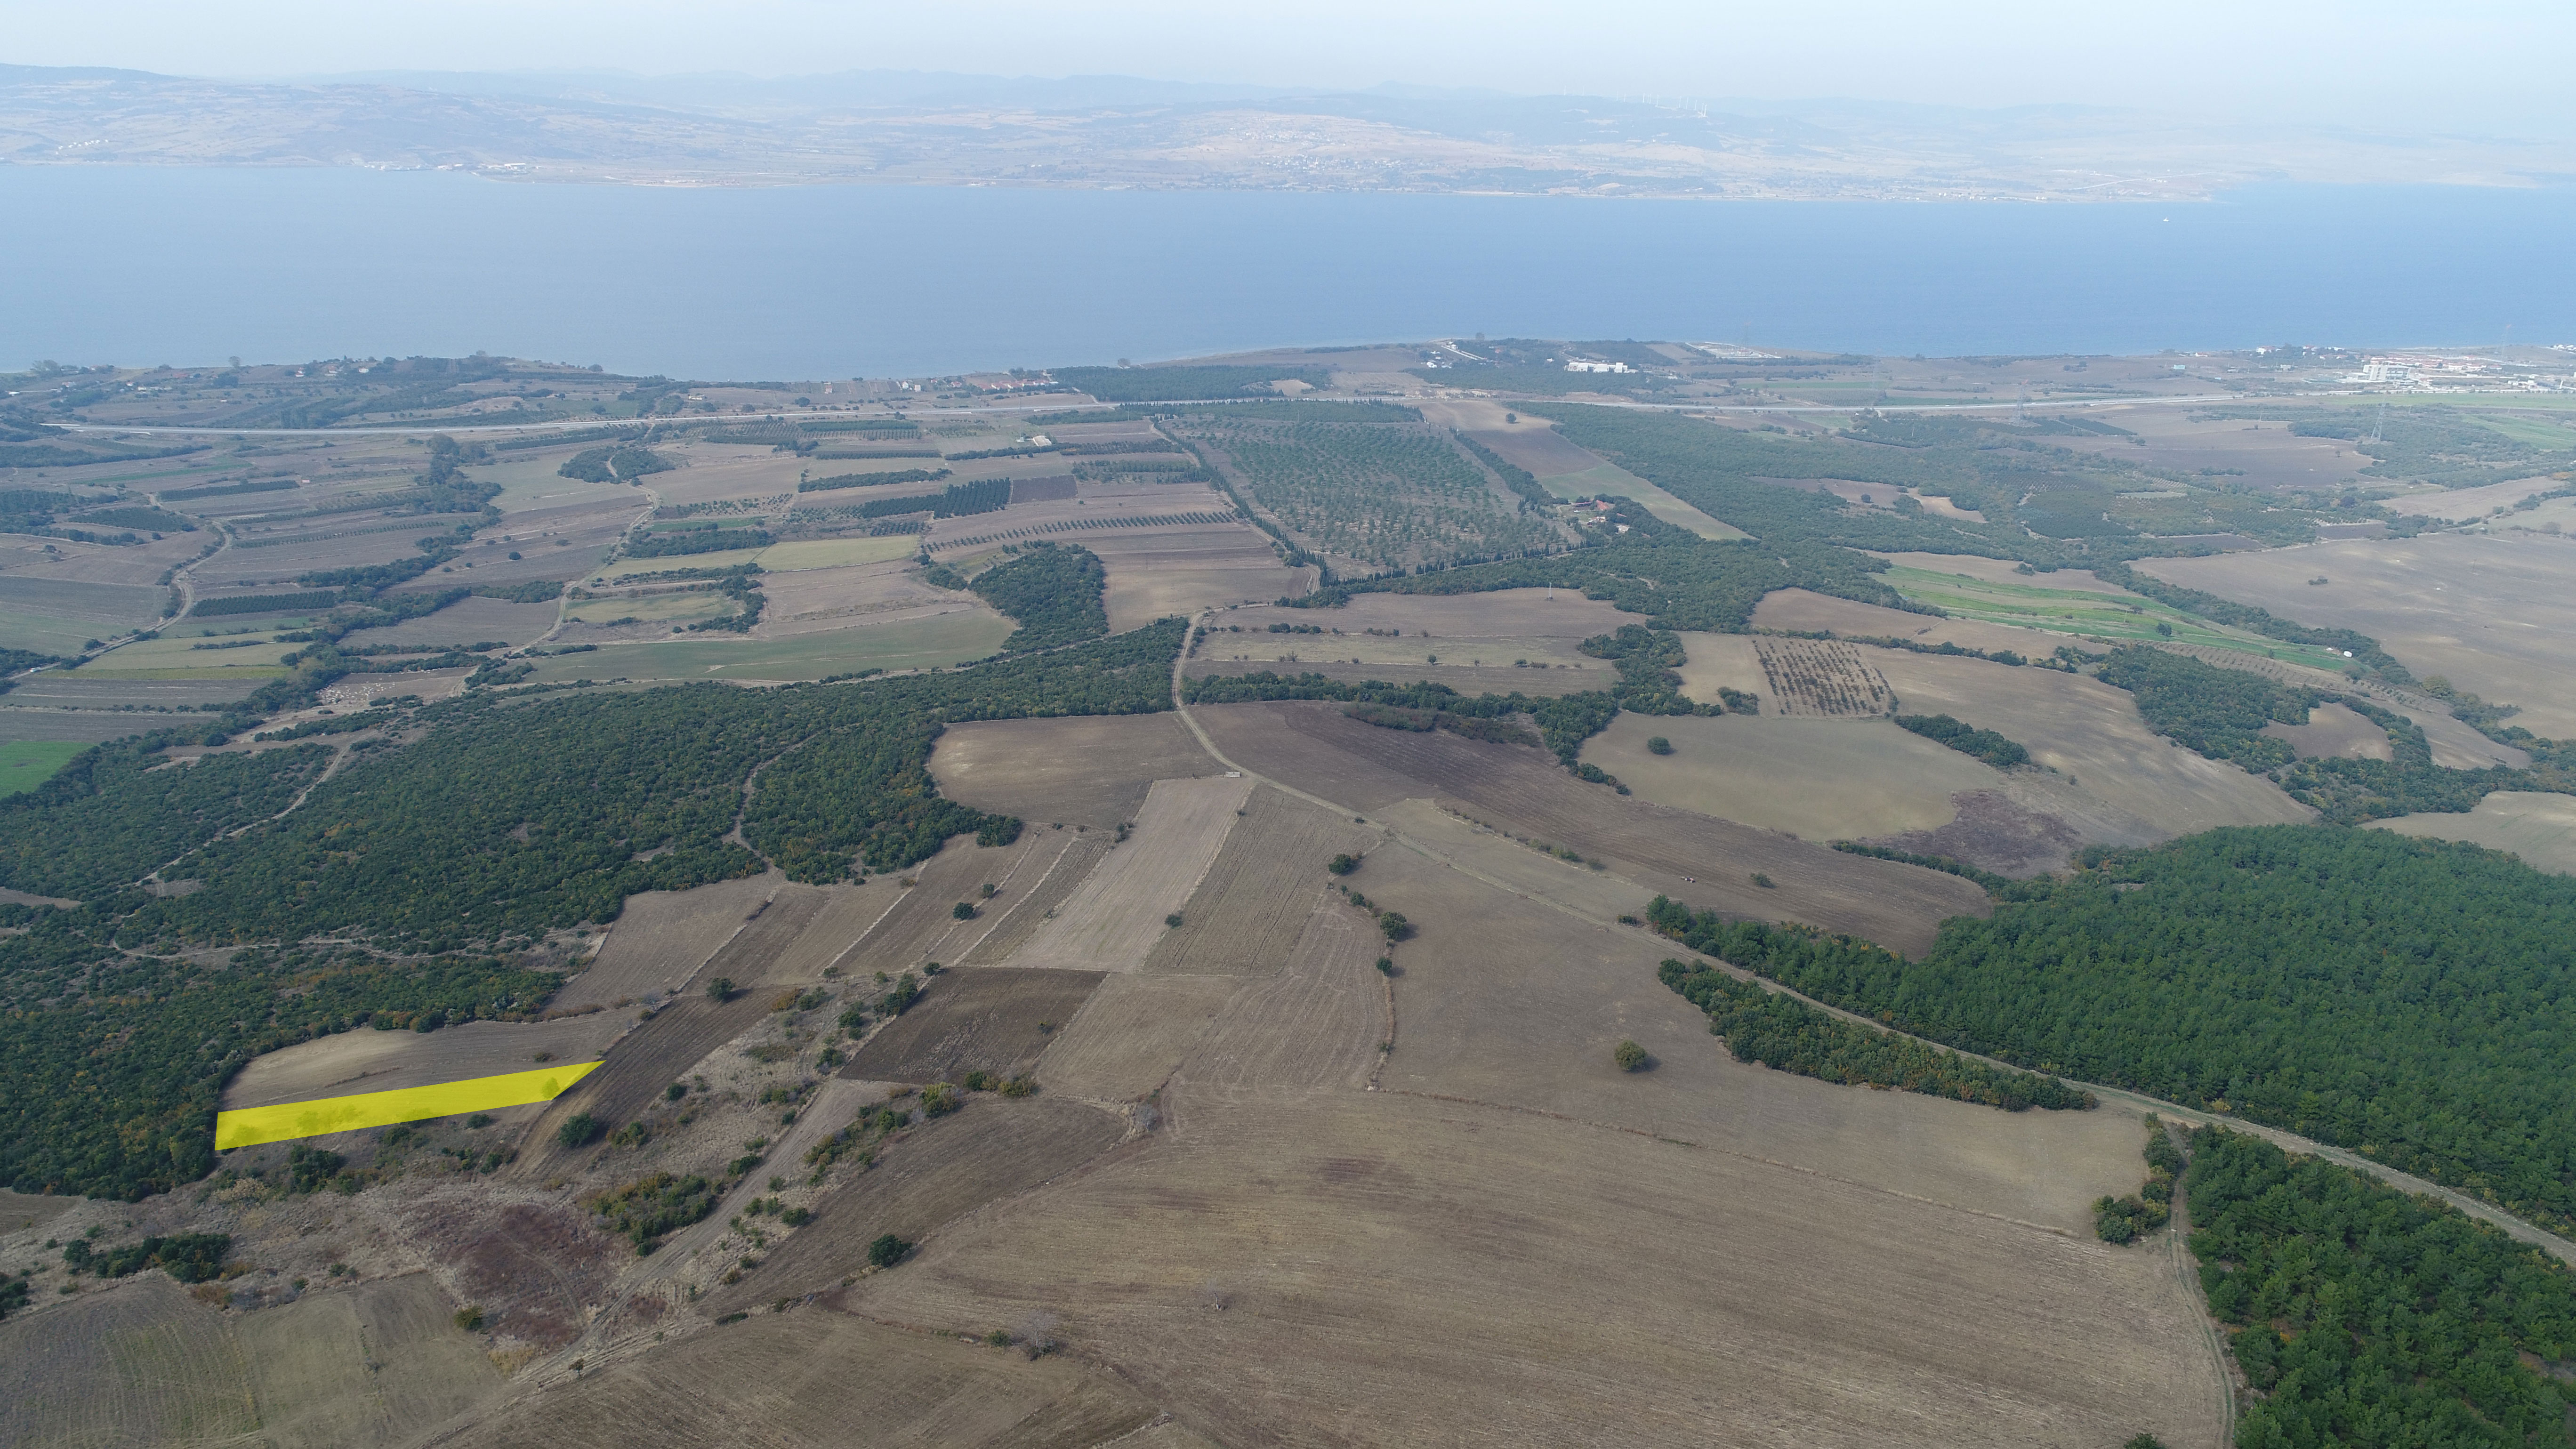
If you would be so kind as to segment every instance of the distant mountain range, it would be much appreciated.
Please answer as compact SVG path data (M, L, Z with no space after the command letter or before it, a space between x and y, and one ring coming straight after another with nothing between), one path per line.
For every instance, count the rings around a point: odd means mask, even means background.
M1648 101L1399 87L1329 92L1189 84L1112 76L1035 79L869 70L770 80L731 75L383 73L273 81L195 79L124 70L0 66L0 163L448 168L533 180L720 185L851 183L1782 198L2065 200L2191 199L2262 181L2543 185L2576 181L2576 148L2558 140L2236 124L2118 109L2057 106L1983 110L1828 100L1794 103Z

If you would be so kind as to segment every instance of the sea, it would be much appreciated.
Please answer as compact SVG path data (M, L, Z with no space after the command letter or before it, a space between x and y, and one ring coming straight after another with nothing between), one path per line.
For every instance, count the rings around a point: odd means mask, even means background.
M711 188L515 182L460 173L363 170L0 165L0 362L144 365L490 353L698 379L812 380L1157 360L1259 348L1474 336L1688 340L1891 355L2110 354L2296 343L2364 347L2576 343L2576 292L2567 270L2576 188L2261 186L2198 203L1740 202L1515 196L843 186Z

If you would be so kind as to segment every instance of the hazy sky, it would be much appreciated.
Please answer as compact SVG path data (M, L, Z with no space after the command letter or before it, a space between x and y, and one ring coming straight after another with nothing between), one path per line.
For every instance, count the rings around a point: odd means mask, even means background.
M1020 75L1107 74L1304 86L1363 86L1384 82L1623 95L1789 98L1835 96L1987 106L2078 101L2416 128L2557 131L2576 113L2563 68L2576 49L2576 7L2565 0L2352 0L2158 0L2154 3L1995 0L1973 7L1873 3L1473 0L1319 0L1260 8L1178 0L913 0L892 4L855 0L403 0L130 0L109 10L68 5L15 6L0 59L21 64L118 66L194 75L269 76L384 69L622 69L650 74L718 70L773 76L877 67Z

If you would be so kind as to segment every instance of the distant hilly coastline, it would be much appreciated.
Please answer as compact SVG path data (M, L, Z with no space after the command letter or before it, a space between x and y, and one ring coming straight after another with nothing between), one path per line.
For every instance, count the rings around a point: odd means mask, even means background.
M2233 124L2111 108L2031 107L1991 110L1847 102L1654 101L1387 86L1358 91L1300 91L1091 76L1047 80L878 70L769 80L729 75L646 77L614 73L391 73L264 81L188 78L125 70L0 66L0 164L440 168L539 181L737 186L829 183L1793 199L2066 201L2191 200L2262 182L2539 186L2576 177L2576 150L2564 142Z

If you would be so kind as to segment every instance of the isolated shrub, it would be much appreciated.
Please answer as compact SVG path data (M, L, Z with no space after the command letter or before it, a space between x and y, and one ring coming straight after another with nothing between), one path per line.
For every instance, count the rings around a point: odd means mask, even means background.
M969 1071L963 1075L960 1085L967 1091L987 1091L997 1085L996 1080L990 1073L978 1069Z
M1008 1098L1023 1098L1035 1094L1037 1086L1033 1079L1025 1075L1012 1077L999 1087L1000 1094Z
M892 989L882 998L881 1007L888 1016L900 1015L919 997L921 988L917 980L908 973L893 984Z
M1651 1060L1649 1054L1637 1043L1632 1040L1621 1040L1613 1050L1613 1061L1622 1071L1635 1072L1646 1067Z
M1168 914L1165 918L1166 927L1176 928L1182 926L1184 918L1181 913L1176 912Z
M642 1121L636 1121L618 1129L609 1139L612 1145L622 1148L631 1149L642 1146L651 1136L650 1130Z
M1378 916L1378 923L1387 940L1393 942L1404 940L1411 934L1411 926L1402 913L1387 911Z
M1383 975L1391 977L1395 974L1395 964L1391 957L1382 956L1375 961L1375 968Z
M722 1002L727 1000L734 994L735 984L730 977L718 976L708 982L705 989L707 997L713 1001Z
M780 1215L780 1221L789 1227L800 1227L811 1221L813 1216L811 1210L803 1207L786 1208Z
M1758 887L1766 889L1775 888L1775 882L1764 873L1754 872L1750 877L1752 883Z
M454 1322L458 1328L469 1333L481 1332L486 1320L484 1310L479 1306L470 1305L457 1310L453 1316Z
M1328 872L1337 876L1346 875L1355 870L1360 863L1360 859L1347 853L1334 855L1327 863Z
M971 902L959 901L952 908L952 918L959 921L974 919L978 913L976 908Z
M1673 754L1673 748L1668 738L1661 736L1651 736L1646 742L1646 747L1651 754L1662 756Z
M876 1268L887 1268L900 1261L910 1250L912 1245L891 1233L886 1233L873 1240L868 1247L868 1262Z
M666 1100L675 1102L683 1098L687 1093L688 1089L685 1083L673 1082L665 1088L664 1095Z
M605 1124L587 1112L577 1113L563 1122L558 1129L558 1141L565 1149L577 1149L599 1139L607 1130Z
M935 1117L954 1112L960 1106L956 1088L946 1083L935 1083L924 1087L921 1093L921 1105L925 1116Z

